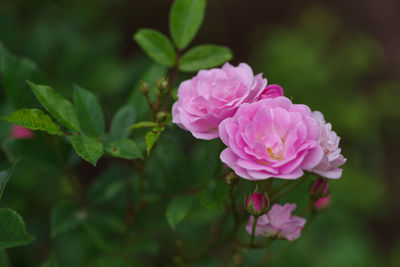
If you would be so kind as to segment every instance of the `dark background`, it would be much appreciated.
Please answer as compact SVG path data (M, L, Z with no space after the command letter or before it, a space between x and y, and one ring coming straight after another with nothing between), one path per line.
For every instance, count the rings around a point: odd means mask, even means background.
M263 72L270 82L281 84L285 90L285 95L293 98L293 102L309 104L314 110L321 110L341 138L342 152L348 160L341 179L332 183L333 207L320 216L304 236L286 255L275 262L276 266L400 266L400 252L400 178L398 173L400 145L399 137L400 97L400 2L395 0L367 1L357 0L313 1L209 0L203 25L192 44L212 43L229 46L235 55L232 63L247 62L256 73ZM0 0L0 40L11 52L31 58L48 77L54 87L67 97L71 96L72 84L77 83L96 93L102 101L108 119L126 101L144 71L151 63L132 40L132 34L142 27L154 28L168 35L168 13L172 1L151 0L143 1L114 0L64 1L43 1ZM25 163L30 176L20 170L10 184L1 204L15 209L23 215L29 230L39 236L37 244L11 250L11 258L21 266L36 266L33 262L41 262L48 256L50 243L45 229L50 201L58 199L50 193L54 180L46 176L61 176L47 165L34 172L35 167ZM90 182L99 171L84 165L79 169ZM3 126L2 135L7 136L8 126ZM159 260L169 255L156 252ZM247 254L248 259L259 252L255 251ZM6 102L1 91L2 103Z

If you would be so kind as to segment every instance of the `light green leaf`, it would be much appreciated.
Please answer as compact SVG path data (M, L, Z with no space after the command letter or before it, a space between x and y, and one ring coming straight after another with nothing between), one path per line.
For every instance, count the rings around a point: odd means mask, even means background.
M63 135L58 125L54 123L51 117L45 114L41 110L35 109L21 109L15 111L9 115L0 117L3 120L34 130L38 130L45 131L53 135Z
M212 45L200 45L192 48L183 55L180 61L179 68L181 71L188 72L192 72L197 71L202 69L206 69L218 66L232 59L233 55L230 49L226 47L222 46Z
M5 188L9 179L10 179L12 173L18 161L19 160L17 160L12 163L11 163L7 169L3 170L0 171L0 200L2 196Z
M170 12L170 29L171 35L177 47L182 50L188 46L197 33L202 23L204 16L206 5L206 0L175 0L175 1Z
M135 124L130 127L132 129L142 128L146 128L150 127L150 128L154 127L158 127L159 125L158 123L151 121L143 121L139 122Z
M156 30L148 29L139 29L137 33L133 37L134 39L147 54L151 58L157 62L168 67L172 67L175 63L176 59L175 51L173 46L169 39L164 35Z
M77 115L83 132L90 136L94 136L94 137L103 135L105 131L105 121L104 114L102 108L97 99L95 95L89 91L79 86L75 85L74 96L74 104Z
M173 229L175 229L178 224L184 219L189 212L192 205L194 199L194 195L180 195L169 202L166 209L166 217L168 222Z
M115 115L111 123L110 136L111 140L115 140L128 137L131 131L130 126L135 122L136 116L135 109L133 105L127 105L119 109Z
M4 89L7 98L16 108L35 107L35 98L25 81L30 80L37 82L45 82L44 76L38 69L34 62L27 58L15 56L11 53L0 43L0 74Z
M80 209L78 204L70 200L66 200L58 204L52 209L51 214L51 221L50 219L51 227L51 234L52 238L53 238L60 234L71 230L75 228L84 221L87 217L87 212Z
M220 210L220 209L224 202L228 194L228 187L224 182L222 179L211 179L209 182L202 191L200 191L198 195L200 203L201 204L208 209L213 210Z
M114 157L128 159L142 159L143 155L139 148L135 142L129 139L119 139L119 140L112 142L106 146L106 151L112 155Z
M10 209L6 208L2 208L0 211L0 249L13 247L17 246L26 245L35 239L27 233L25 228L25 224L21 216L16 212Z
M94 138L83 136L71 136L70 140L77 154L90 163L95 166L99 158L103 155L104 151L103 145Z
M28 81L28 83L36 97L43 107L58 121L63 125L71 130L79 132L80 131L80 127L77 116L71 102L66 99L60 95L57 91L50 87L45 85L38 85Z
M153 128L153 131L148 132L145 137L146 147L147 152L148 156L149 156L152 149L155 144L159 138L163 130L163 128L160 128L159 131L155 131Z

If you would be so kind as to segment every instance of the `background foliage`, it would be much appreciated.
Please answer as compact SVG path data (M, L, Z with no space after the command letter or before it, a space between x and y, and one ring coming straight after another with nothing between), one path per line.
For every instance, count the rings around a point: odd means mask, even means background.
M230 47L234 55L233 63L248 62L256 72L264 72L270 83L281 84L294 101L322 111L341 137L343 154L348 158L343 177L331 185L334 206L316 219L300 240L270 266L400 266L399 203L400 184L396 170L399 148L400 86L396 60L397 50L391 48L398 40L392 35L386 9L400 10L393 1L382 1L373 18L382 24L381 28L369 28L369 4L356 9L341 1L290 5L284 1L252 1L244 6L238 1L208 1L203 25L190 47L210 42ZM1 218L15 211L0 208L0 232L18 231L17 244L30 244L1 251L0 260L2 266L37 266L46 261L48 266L125 266L128 259L129 266L172 265L176 260L177 248L166 244L182 243L186 251L194 251L216 233L224 233L232 224L231 218L225 218L220 205L229 193L212 178L219 170L215 159L222 147L218 141L196 141L191 135L176 128L168 128L161 137L143 171L145 177L154 177L139 184L138 173L125 161L106 157L99 160L96 168L79 158L70 145L67 137L51 136L37 131L32 140L15 140L9 137L11 124L0 122L0 170L13 168L7 163L20 158L0 201L0 205L19 212L13 218L18 221L20 214L24 219L28 233L23 228L2 230L8 225ZM26 82L28 78L36 83L52 85L66 99L73 100L76 111L94 120L83 129L92 143L91 149L99 151L95 138L106 131L110 133L105 152L123 153L125 158L133 157L113 148L126 146L115 142L129 136L116 127L150 119L144 96L139 93L140 80L148 81L154 90L156 80L165 74L176 56L173 50L157 64L147 57L131 39L144 40L138 28L151 27L168 36L168 11L172 1L34 1L5 0L0 3L0 66L1 72L0 115L9 114L17 108L40 108ZM245 262L250 266L262 254L262 250L223 250L227 254L220 258L218 250L210 252L195 264L207 266ZM138 217L126 218L127 202L137 205L139 196L147 201ZM146 131L138 129L132 135L139 149L143 149ZM99 108L84 89L93 93L101 104L103 117L95 117L89 112ZM172 29L172 39L182 48L187 46L189 37L178 38ZM73 130L78 124L73 114L61 114ZM292 199L303 199L299 207L306 205L305 186ZM75 198L72 181L79 181L79 191L85 198ZM203 186L211 189L197 194L179 194ZM19 96L7 88L26 88L26 95ZM51 89L37 88L34 95L51 93ZM89 143L70 138L75 148ZM185 205L178 210L188 211L188 215L170 212L177 209L175 205ZM286 245L283 241L272 247L272 254ZM182 64L181 71L192 71L193 65ZM117 253L122 247L129 258L121 258ZM189 78L193 74L181 73L178 80ZM0 236L0 249L7 240L7 236ZM349 9L357 13L350 20L347 13ZM126 220L134 220L133 225L126 230ZM132 184L132 192L127 192L127 184ZM97 157L87 159L95 165ZM74 83L86 89L79 88L74 91ZM0 173L0 180L8 178ZM25 70L15 73L16 68Z

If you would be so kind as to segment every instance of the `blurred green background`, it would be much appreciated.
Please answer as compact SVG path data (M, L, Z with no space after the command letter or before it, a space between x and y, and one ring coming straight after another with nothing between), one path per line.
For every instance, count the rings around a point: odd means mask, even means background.
M270 82L283 85L286 95L298 103L305 103L313 109L322 111L341 139L342 152L347 159L342 178L331 183L333 207L316 218L313 224L285 255L269 266L400 266L400 178L397 171L400 147L400 33L400 3L394 0L374 1L269 1L209 0L204 23L193 45L203 43L214 43L229 46L234 52L233 63L246 62L258 73L263 72ZM172 1L160 0L134 1L125 0L49 1L1 0L0 5L0 40L10 52L32 59L47 77L48 83L70 99L73 84L78 84L95 92L102 102L108 120L126 102L134 103L139 81L149 68L161 76L166 70L153 65L132 40L132 34L141 27L154 28L168 34L168 12ZM13 140L9 137L10 125L1 122L0 129L2 149L1 162L5 162L8 157L22 159L7 188L0 204L17 210L24 218L29 232L37 238L31 245L8 250L11 266L37 266L51 255L56 254L60 266L82 266L99 250L79 231L61 235L56 239L50 239L49 220L51 206L72 193L60 168L54 146L62 151L62 161L70 163L88 191L103 190L106 199L94 200L104 204L109 198L124 202L124 180L113 181L112 186L106 184L114 177L124 176L130 170L121 162L102 160L96 169L79 161L71 148L59 139L36 133L34 140ZM148 196L154 203L135 224L136 235L130 248L136 254L131 266L160 265L171 265L175 249L164 244L182 238L189 248L195 248L210 225L210 220L222 220L220 212L211 212L196 206L175 233L170 229L164 218L165 204L156 197ZM178 148L172 147L165 137L165 151L156 151L161 155L179 149L191 153L187 146L203 146L200 154L213 147L213 143L196 141L188 134L176 129L169 132L169 138L177 141ZM210 266L243 262L249 267L263 251L254 250L238 255L224 255L234 261L218 258L218 252L209 254L199 265ZM113 231L121 231L119 209L103 204L110 215L101 222ZM1 114L9 113L14 108L1 89L0 94ZM169 185L155 182L147 186L163 191ZM152 236L139 236L143 229L151 232ZM282 244L277 244L271 251L277 251ZM171 162L179 169L179 163Z

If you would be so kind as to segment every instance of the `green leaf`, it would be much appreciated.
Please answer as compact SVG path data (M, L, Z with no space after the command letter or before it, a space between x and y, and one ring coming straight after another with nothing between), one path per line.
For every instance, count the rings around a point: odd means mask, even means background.
M52 209L51 214L51 218L50 222L51 226L51 234L52 238L53 238L60 234L71 230L75 228L80 224L87 218L87 214L85 210L80 210L79 205L73 201L67 200L58 204Z
M201 206L202 205L208 209L213 210L220 210L220 209L224 202L228 194L228 187L224 182L222 179L211 179L207 185L205 187L198 195Z
M11 163L7 169L3 170L0 171L0 200L2 196L5 188L9 179L10 179L12 173L18 161L19 160L17 160L12 163Z
M50 256L51 257L39 266L41 267L58 267L58 264L55 256L54 253Z
M38 130L45 131L53 135L63 135L58 125L54 123L52 119L49 115L45 114L40 110L36 109L21 109L15 111L9 115L0 117L3 120L34 130Z
M142 159L143 155L139 148L135 142L129 139L119 139L118 141L112 142L106 146L106 151L112 155L114 157L128 159Z
M25 224L21 216L16 212L10 209L6 208L2 208L0 211L0 249L13 247L18 246L25 245L33 241L35 239L27 233L25 228Z
M90 163L95 166L99 158L103 155L104 151L103 145L94 138L83 136L71 136L70 140L77 154Z
M118 166L113 166L102 173L101 173L91 185L88 191L88 199L91 203L100 205L105 203L110 202L119 196L124 196L123 192L124 192L126 185L124 178L126 174L120 165L116 165Z
M172 67L175 63L176 59L175 51L173 46L169 39L164 35L156 30L148 29L139 29L137 33L133 37L134 39L147 54L151 58L157 62L168 67Z
M160 136L163 130L161 127L160 131L154 131L154 130L147 133L145 137L146 147L147 152L148 156L149 156L152 149L155 143L156 143Z
M45 82L44 76L38 69L34 62L27 58L15 56L11 53L0 43L0 74L6 96L9 101L17 108L34 107L36 102L35 98L25 81L30 80L37 82Z
M175 229L178 224L184 219L190 210L191 207L194 199L194 195L180 195L169 202L167 207L166 210L166 217L168 222L173 229Z
M111 140L115 140L128 137L131 131L130 126L134 123L136 118L135 107L132 105L127 105L119 109L115 115L111 123L110 136Z
M76 113L77 113L80 124L83 131L85 133L89 136L94 136L94 137L103 135L105 131L105 121L104 114L102 108L97 99L95 95L89 91L79 86L75 85L74 96L74 104Z
M232 59L233 55L230 49L226 47L222 46L212 45L200 45L192 48L183 55L180 61L179 69L184 72L192 72L197 71L202 69L206 69L218 66Z
M139 122L135 124L130 127L132 129L142 128L146 128L151 127L149 128L158 127L159 125L159 124L155 122L151 121L143 121Z
M66 99L60 95L57 91L50 87L45 85L38 85L28 81L28 83L36 97L43 107L58 121L63 125L71 130L79 132L80 131L80 127L77 116L71 102Z
M1 249L3 250L0 250L0 266L5 267L9 267L11 266L9 261L8 256L5 249Z
M199 29L202 23L204 16L206 4L206 0L176 0L173 4L170 14L170 29L171 35L177 47L182 50L182 49L186 48L195 36Z

